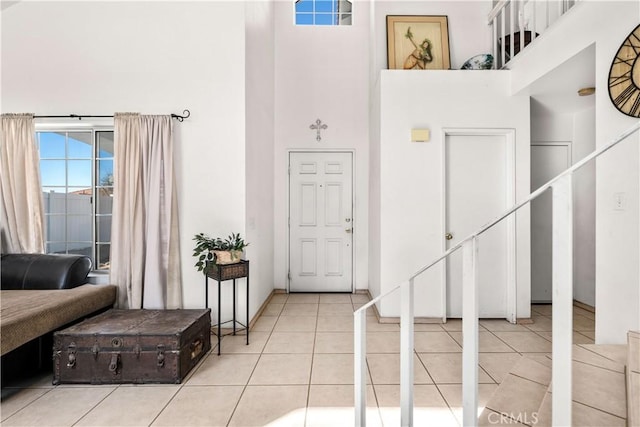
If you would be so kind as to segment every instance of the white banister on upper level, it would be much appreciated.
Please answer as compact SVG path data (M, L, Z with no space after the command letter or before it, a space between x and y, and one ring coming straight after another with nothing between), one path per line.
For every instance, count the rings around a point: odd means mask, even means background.
M494 59L494 68L499 69L506 67L515 56L573 6L579 0L499 0L488 15L488 25L492 25L492 52Z

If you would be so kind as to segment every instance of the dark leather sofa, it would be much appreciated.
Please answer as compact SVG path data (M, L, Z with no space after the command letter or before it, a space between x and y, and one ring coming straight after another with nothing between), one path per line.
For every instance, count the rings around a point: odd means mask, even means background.
M1 256L0 261L1 269L0 273L1 281L0 289L6 290L69 289L86 283L88 275L91 269L92 263L89 257L77 255L24 254L6 254Z
M87 284L87 277L91 267L91 259L85 256L74 255L22 254L3 254L0 259L0 348L3 359L23 346L30 344L44 336L99 312L112 307L116 300L116 286ZM43 354L48 353L50 361L51 348L43 348Z

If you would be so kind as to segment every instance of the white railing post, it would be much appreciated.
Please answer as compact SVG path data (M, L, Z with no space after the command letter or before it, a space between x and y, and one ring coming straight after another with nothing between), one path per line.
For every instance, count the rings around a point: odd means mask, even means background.
M401 318L400 349L400 367L401 371L400 386L401 426L413 426L413 402L414 354L414 280L413 278L407 283L403 283L401 289Z
M477 414L478 376L478 292L477 288L478 280L477 258L478 250L478 237L476 236L463 244L463 326L463 349L462 360L463 382L462 386L463 410L463 427L476 426L478 418Z
M514 1L509 2L510 16L510 53L509 60L513 60L514 56L515 42L515 8Z
M572 426L572 345L573 337L572 333L573 299L573 227L572 174L567 174L552 185L553 196L552 215L553 220L552 231L552 375L552 426Z
M366 310L354 311L354 394L355 416L355 427L366 426L366 374L367 370L366 365Z
M518 4L519 28L519 33L520 40L519 44L520 48L520 52L524 49L525 45L525 40L524 9L524 3L522 2L515 2ZM520 18L521 16L522 20Z
M544 25L545 30L549 27L550 23L549 1L545 1L544 3L545 7L545 27Z
M492 52L494 60L494 68L498 69L504 66L505 60L505 35L506 37L505 21L506 9L509 5L511 0L501 0L494 2L494 6L489 14L487 23L492 26L493 40Z
M536 23L537 17L537 6L538 2L534 0L534 1L531 2L532 4L531 29L531 33L532 31L531 37L531 41L535 40L537 32L537 27Z
M492 27L493 41L492 52L494 60L493 67L493 69L498 69L498 35L498 31L497 27L498 23L497 17L494 17L492 21Z
M501 24L502 45L501 54L501 67L504 67L506 60L506 28L505 21L506 9L503 9L500 14Z

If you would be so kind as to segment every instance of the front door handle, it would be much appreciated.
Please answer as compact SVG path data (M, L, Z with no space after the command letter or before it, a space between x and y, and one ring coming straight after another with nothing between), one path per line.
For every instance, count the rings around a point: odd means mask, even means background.
M451 240L453 239L453 235L451 233L447 233L446 235L445 233L445 239L447 240Z

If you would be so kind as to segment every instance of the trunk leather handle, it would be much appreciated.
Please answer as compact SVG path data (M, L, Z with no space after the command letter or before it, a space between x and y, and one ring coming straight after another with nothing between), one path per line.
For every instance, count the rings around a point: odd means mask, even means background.
M203 348L203 341L199 338L198 337L191 345L191 359L194 359L199 356L202 352Z
M111 357L111 360L109 366L109 371L113 373L115 376L117 373L118 367L120 360L120 354L118 353L113 353Z

